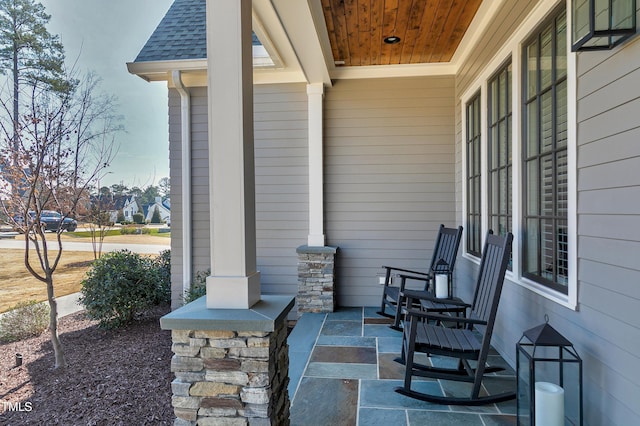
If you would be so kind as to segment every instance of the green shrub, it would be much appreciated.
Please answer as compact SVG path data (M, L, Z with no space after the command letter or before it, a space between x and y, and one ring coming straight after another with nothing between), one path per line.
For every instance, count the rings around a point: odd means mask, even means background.
M137 225L127 225L120 228L120 232L122 235L141 234L151 234L152 231L151 228L141 227Z
M0 341L9 342L13 342L40 335L48 328L50 308L47 304L38 302L34 300L29 300L17 304L9 311L0 317Z
M163 223L158 206L155 206L150 223L157 224Z
M126 222L126 219L124 213L122 209L121 209L119 210L118 211L116 221L117 222L121 223Z
M204 271L198 271L195 277L194 282L192 282L190 287L188 291L186 291L183 297L185 304L193 301L205 295L206 293L206 279L210 274L210 269Z
M159 256L155 260L155 264L158 271L161 276L162 281L165 285L167 293L165 296L167 302L170 302L171 294L170 284L171 280L171 251L168 249L160 252Z
M138 212L134 214L133 215L133 222L137 224L143 224L145 223L144 216L142 213Z
M80 301L85 307L90 318L98 320L101 327L110 328L120 327L134 320L136 316L142 314L154 306L164 303L168 303L170 299L170 281L169 276L166 272L164 262L153 258L145 257L127 250L122 250L105 254L99 259L94 262L82 284Z
M140 229L139 227L134 225L129 224L120 228L120 233L123 235L137 234L141 233Z

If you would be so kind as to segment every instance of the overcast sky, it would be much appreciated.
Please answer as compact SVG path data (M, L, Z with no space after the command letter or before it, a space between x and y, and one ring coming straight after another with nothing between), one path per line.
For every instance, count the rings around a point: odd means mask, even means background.
M80 71L93 71L102 78L101 89L118 97L119 109L116 113L123 116L125 131L117 136L117 141L120 146L117 159L112 163L111 172L99 183L103 186L121 182L129 187L137 186L143 188L151 184L156 184L160 178L169 176L168 157L167 91L166 84L161 82L149 83L127 72L126 63L133 61L174 0L40 0L51 18L48 28L50 33L59 35L65 48L67 63L69 67L77 58Z

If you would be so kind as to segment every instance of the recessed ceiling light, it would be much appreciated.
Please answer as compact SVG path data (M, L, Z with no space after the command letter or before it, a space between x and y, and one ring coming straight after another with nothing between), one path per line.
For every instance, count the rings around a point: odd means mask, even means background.
M395 36L389 36L383 39L384 43L389 44L396 44L400 42L401 41L400 37L393 35Z

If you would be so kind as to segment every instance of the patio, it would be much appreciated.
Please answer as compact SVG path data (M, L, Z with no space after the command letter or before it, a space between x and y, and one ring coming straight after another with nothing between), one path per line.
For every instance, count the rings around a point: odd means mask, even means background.
M402 385L404 367L393 360L400 355L401 333L388 327L392 320L376 314L378 308L370 307L359 308L341 308L332 313L305 313L298 321L289 337L290 381L288 389L291 401L291 425L298 425L442 425L513 425L516 421L516 400L501 403L474 407L437 405L413 399L394 392L394 387ZM482 384L493 392L515 387L515 373L495 351L489 360L489 365L506 365L506 370L488 379ZM455 395L471 384L424 379L420 384L425 388ZM433 361L445 363L445 358Z

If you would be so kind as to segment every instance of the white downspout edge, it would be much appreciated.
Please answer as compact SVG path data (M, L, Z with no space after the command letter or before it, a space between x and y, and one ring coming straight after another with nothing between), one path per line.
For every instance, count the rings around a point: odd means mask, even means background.
M181 170L182 184L181 188L182 204L182 277L183 296L190 290L192 277L192 227L191 206L192 202L191 197L191 111L190 100L191 96L189 91L183 84L181 78L181 71L175 69L171 75L172 83L180 95L181 101Z

